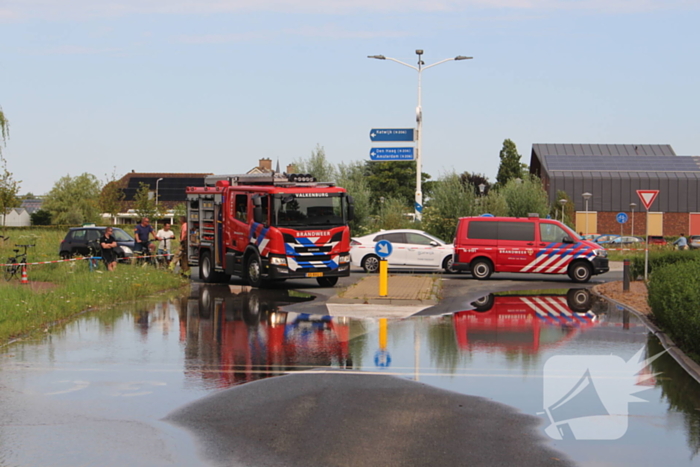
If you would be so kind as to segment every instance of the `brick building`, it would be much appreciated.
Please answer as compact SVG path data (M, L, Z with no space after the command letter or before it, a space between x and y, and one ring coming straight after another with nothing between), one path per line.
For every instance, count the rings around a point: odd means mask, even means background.
M585 233L605 233L643 236L646 232L646 212L635 190L659 190L659 195L652 205L649 214L649 235L677 236L682 233L700 236L700 156L677 156L670 145L598 144L534 144L531 153L530 172L540 177L552 205L557 205L557 191L564 191L575 204L576 216L576 230ZM629 219L627 223L620 225L615 217L621 212L625 212ZM584 192L591 195L587 203L583 196Z

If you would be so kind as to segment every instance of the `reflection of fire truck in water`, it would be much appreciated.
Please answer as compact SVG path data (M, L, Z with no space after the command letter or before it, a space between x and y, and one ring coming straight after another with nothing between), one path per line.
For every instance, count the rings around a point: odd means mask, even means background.
M307 175L287 175L273 173L253 175L223 175L206 177L204 187L190 187L186 189L188 204L188 256L190 264L199 267L200 278L205 282L227 282L232 275L243 277L251 286L259 287L270 281L297 278L315 278L322 287L333 287L341 277L350 275L350 233L348 223L353 219L353 202L344 189L329 183L321 183Z
M286 290L267 290L264 294L255 289L237 294L230 293L228 287L214 286L202 286L198 300L191 300L188 306L187 329L186 367L189 374L195 374L219 387L226 387L287 372L319 367L348 367L353 365L349 355L349 324L347 319L327 316L303 314L281 311L279 307L312 299Z
M453 317L457 342L460 348L466 350L474 348L491 348L495 350L521 350L527 352L536 352L545 347L557 346L574 337L581 329L596 325L598 318L591 310L592 297L588 289L570 289L566 295L507 295L491 294L473 302L474 309L455 313Z

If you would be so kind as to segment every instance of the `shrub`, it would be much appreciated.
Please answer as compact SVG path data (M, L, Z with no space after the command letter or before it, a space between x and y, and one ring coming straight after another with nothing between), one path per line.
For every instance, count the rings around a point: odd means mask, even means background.
M692 261L700 261L700 250L680 251L675 250L671 251L649 251L649 275L653 271L663 266ZM644 276L644 266L645 260L643 252L632 257L631 266L631 277L634 279Z
M648 284L648 300L657 324L668 333L677 345L696 361L700 361L700 261L687 261L663 265L656 268Z

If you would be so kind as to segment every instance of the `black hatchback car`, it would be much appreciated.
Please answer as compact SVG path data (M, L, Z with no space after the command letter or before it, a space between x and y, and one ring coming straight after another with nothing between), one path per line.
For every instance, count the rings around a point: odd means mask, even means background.
M66 259L78 255L87 256L93 254L99 254L100 249L98 241L103 234L106 226L87 226L71 228L61 242L59 249L59 254L61 258ZM121 248L123 253L123 257L132 257L135 244L135 239L121 229L115 227L113 230L113 235L118 244Z

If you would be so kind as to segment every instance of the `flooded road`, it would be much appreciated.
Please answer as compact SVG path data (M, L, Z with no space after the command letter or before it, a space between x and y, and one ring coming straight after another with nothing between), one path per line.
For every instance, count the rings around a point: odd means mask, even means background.
M510 291L491 294L442 316L420 316L402 320L356 319L294 313L294 305L314 299L308 294L283 290L233 293L225 286L196 286L189 296L89 314L35 341L17 342L0 350L0 465L107 465L200 465L213 462L201 438L163 419L178 408L231 387L288 373L351 369L370 375L396 376L460 394L478 396L509 406L541 420L538 433L552 447L580 465L700 465L700 389L667 354L646 364L637 362L663 351L659 343L633 314L592 296L585 290ZM615 421L609 415L613 406L619 408Z

